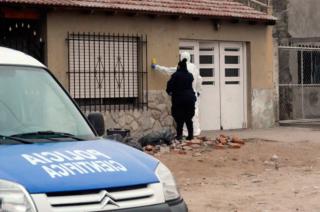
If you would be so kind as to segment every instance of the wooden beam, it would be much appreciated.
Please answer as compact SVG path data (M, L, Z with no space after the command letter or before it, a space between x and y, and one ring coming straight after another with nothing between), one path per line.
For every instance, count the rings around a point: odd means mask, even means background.
M192 20L195 21L199 21L200 19L200 17L192 17Z
M154 19L160 16L158 15L160 14L147 14L148 17L152 19Z
M249 23L247 24L252 25L256 25L257 23L257 21L251 21L253 20L247 22Z
M172 15L169 17L173 20L178 20L182 18L182 16L180 15Z
M111 10L109 10L105 12L105 15L109 16L113 16L117 14L117 11Z
M89 9L83 9L82 8L81 13L87 15L91 15L95 13L95 10Z
M1 9L2 14L4 18L13 19L23 19L36 20L40 19L41 15L41 13L39 11L30 9L23 10L19 10L8 8L3 8L5 9Z
M267 21L266 24L267 25L275 25L276 24L276 20L269 20L271 21Z
M137 16L137 13L135 12L129 12L125 14L128 16L131 17Z
M230 22L234 24L240 23L240 19L231 19Z

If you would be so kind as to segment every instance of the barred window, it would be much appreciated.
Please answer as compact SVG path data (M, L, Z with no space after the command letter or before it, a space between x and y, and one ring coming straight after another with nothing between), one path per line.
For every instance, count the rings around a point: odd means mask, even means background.
M132 35L130 36L110 34L80 33L70 33L67 38L68 46L69 69L68 73L69 77L69 90L72 96L84 111L101 111L131 109L144 109L147 105L147 77L146 64L147 53L146 49L147 41L146 36L138 36Z
M299 84L320 84L320 51L298 51L298 80Z

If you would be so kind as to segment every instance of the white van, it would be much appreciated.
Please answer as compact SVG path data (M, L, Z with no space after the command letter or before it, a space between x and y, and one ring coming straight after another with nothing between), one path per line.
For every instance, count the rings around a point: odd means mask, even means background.
M174 178L168 168L156 159L138 150L114 141L102 139L100 136L104 133L103 119L101 114L94 114L92 123L83 115L75 103L45 66L33 58L21 52L6 48L0 47L0 212L66 212L89 211L121 211L143 212L150 211L183 212L187 211L187 207L179 193Z

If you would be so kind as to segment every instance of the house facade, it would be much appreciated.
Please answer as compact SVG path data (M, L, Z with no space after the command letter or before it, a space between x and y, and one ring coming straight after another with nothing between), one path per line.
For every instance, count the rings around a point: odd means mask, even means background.
M157 63L169 67L176 66L181 51L188 51L192 56L192 62L198 66L203 79L203 87L200 100L200 122L204 130L251 128L261 128L270 127L275 124L275 82L272 29L276 19L272 16L237 2L227 1L209 1L200 0L187 3L183 1L142 1L134 0L121 2L117 1L64 1L54 2L44 0L40 1L6 0L1 2L0 24L2 31L0 45L9 46L27 52L45 63L85 112L99 111L104 113L107 128L117 127L130 129L133 133L145 133L173 126L173 120L170 115L170 99L164 91L169 76L151 70L151 60L156 59Z

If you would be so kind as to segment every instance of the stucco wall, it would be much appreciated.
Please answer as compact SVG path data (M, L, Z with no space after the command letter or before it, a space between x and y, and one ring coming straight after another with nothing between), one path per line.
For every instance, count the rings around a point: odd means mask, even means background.
M102 13L86 14L75 11L54 11L48 14L47 21L47 31L48 65L64 86L67 86L67 80L68 60L66 37L68 32L90 32L113 33L133 33L146 34L148 37L148 62L151 63L151 58L156 57L158 63L168 66L175 66L178 60L179 39L188 39L212 41L240 41L247 42L249 47L249 68L250 82L248 82L248 97L253 97L253 91L257 89L271 91L274 89L273 52L272 27L261 24L251 25L244 23L233 24L229 22L222 22L220 30L216 31L213 26L212 21L202 19L195 21L190 18L183 18L174 20L164 16L160 16L156 18L150 18L144 15L139 15L132 17L125 16L120 14L112 16ZM152 71L149 64L148 69L149 75L149 90L163 90L168 78L161 74ZM249 111L249 115L248 120L259 119L263 114L253 114ZM250 98L248 104L255 103ZM268 93L268 97L270 92L261 92L261 95Z
M273 59L271 28L264 25L234 24L228 23L222 23L222 27L219 31L215 31L211 21L209 20L193 21L188 18L184 18L177 20L172 20L167 17L159 17L154 19L143 16L130 17L117 15L115 16L108 16L102 13L100 14L87 15L77 12L60 12L56 11L48 14L47 21L47 37L48 59L48 65L62 82L67 86L67 79L66 75L67 67L67 44L65 40L68 32L91 32L114 33L140 33L148 35L148 54L150 63L152 57L157 58L158 63L170 66L175 66L178 59L178 53L179 39L213 40L226 41L243 41L250 42L251 50L251 66L252 88L272 88L273 84L272 71L272 63ZM162 75L149 70L149 84L151 90L158 90L163 89L167 78Z

